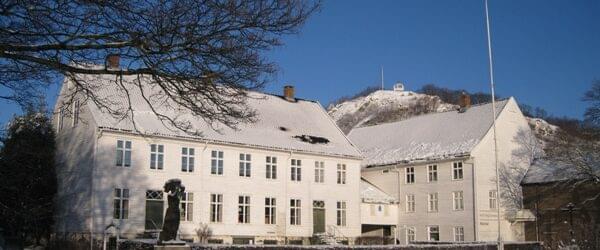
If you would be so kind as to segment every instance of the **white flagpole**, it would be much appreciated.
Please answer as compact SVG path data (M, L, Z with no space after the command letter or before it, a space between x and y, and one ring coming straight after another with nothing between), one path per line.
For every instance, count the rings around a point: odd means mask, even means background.
M498 237L497 239L498 249L501 250L503 249L501 230L500 203L500 199L501 195L499 179L498 158L498 146L497 139L496 124L497 112L495 102L495 88L494 79L493 62L491 42L490 27L490 23L488 5L488 0L484 0L485 2L486 25L488 50L489 68L490 83L491 91L493 115L493 123L492 121L493 128L494 150L494 160L496 175L496 195L497 207L496 205L497 213L497 231Z
M381 66L381 90L384 90L384 75L383 66Z

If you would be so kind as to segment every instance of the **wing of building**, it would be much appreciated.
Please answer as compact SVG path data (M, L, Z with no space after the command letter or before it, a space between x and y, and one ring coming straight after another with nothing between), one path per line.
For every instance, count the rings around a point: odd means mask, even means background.
M492 104L471 105L465 102L460 110L427 114L396 122L353 129L349 135L350 140L363 152L365 158L362 164L362 177L385 192L392 195L398 200L397 235L401 242L438 240L439 241L492 241L497 239L497 209L500 208L502 237L506 240L522 240L522 225L513 222L507 212L509 208L500 206L495 180L493 113ZM525 168L527 164L521 152L523 146L518 143L519 137L530 135L531 131L514 98L496 102L497 117L496 122L499 167ZM520 180L514 180L518 184Z
M217 125L218 132L210 128L205 121L171 105L158 105L159 112L185 118L199 134L191 135L163 124L150 108L136 84L142 84L144 96L156 104L163 100L152 99L157 90L147 78L124 77L122 82L115 82L110 75L76 75L94 86L96 97L112 101L114 110L127 110L130 103L132 120L112 116L101 107L81 96L76 96L70 109L61 108L74 85L68 78L64 83L56 105L54 122L57 132L59 187L56 232L102 237L105 229L111 225L118 227L122 237L151 236L160 229L166 204L162 188L167 179L179 178L186 187L186 194L182 202L181 237L187 240L198 240L195 230L206 224L213 231L209 242L274 244L289 243L306 243L315 234L330 233L339 241L350 241L360 235L360 169L361 153L354 147L317 102L254 92L249 94L248 104L257 114L255 123L240 124L237 130Z

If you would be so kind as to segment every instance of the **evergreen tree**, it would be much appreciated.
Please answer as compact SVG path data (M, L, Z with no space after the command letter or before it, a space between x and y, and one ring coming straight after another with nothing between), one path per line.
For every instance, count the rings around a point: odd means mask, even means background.
M0 186L0 226L7 236L17 238L21 244L38 244L41 239L48 239L53 223L53 199L56 192L56 181L54 157L55 153L55 139L50 120L42 108L27 108L24 115L14 117L1 140L2 144L0 151L0 178L3 182Z

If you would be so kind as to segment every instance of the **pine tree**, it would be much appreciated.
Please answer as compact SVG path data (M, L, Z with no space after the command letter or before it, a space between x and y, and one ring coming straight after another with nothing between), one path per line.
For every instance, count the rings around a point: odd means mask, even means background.
M55 139L50 120L45 113L43 108L27 108L24 115L14 117L9 124L5 134L1 140L2 144L0 151L0 178L3 182L0 186L0 226L8 236L17 238L23 244L38 244L41 239L48 239L53 223L53 199L56 192L56 182L54 156L55 152Z

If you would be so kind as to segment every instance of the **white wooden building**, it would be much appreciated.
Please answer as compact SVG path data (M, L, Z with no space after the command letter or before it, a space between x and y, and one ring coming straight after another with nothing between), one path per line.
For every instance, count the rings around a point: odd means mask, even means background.
M133 85L134 77L124 77L124 87L130 91L135 125L128 119L119 120L105 112L92 102L76 98L71 113L58 108L74 85L67 79L63 84L57 103L54 122L57 132L58 189L56 231L60 233L101 236L107 226L112 224L120 227L121 237L132 238L151 234L161 227L163 213L166 208L166 198L162 193L162 187L168 179L179 178L187 190L183 201L180 230L182 239L197 240L195 230L202 224L208 225L213 233L210 242L267 244L300 243L307 244L310 237L325 232L332 234L339 240L352 242L361 233L359 185L361 155L330 118L319 103L295 98L252 92L248 103L257 113L257 122L249 124L240 124L237 131L221 126L219 133L213 130L201 119L189 116L189 121L202 134L190 135L178 130L166 128L144 102ZM125 107L128 101L122 88L110 80L112 76L104 75L94 76L78 75L97 86L95 95L112 100L118 107ZM317 143L305 142L301 137L324 139ZM149 92L154 91L151 83L142 78ZM182 111L172 110L172 114L185 115Z
M497 241L497 209L500 209L501 232L503 239L508 241L523 240L523 225L512 220L500 205L495 180L494 145L492 123L493 119L492 104L472 105L464 105L461 110L427 114L396 122L353 129L349 135L350 140L363 152L365 158L362 164L362 178L399 200L399 210L396 220L391 220L398 225L397 236L403 244L414 241ZM506 167L526 168L528 163L517 155L521 146L515 140L521 131L530 132L530 129L514 98L497 102L497 120L496 118L499 167Z

